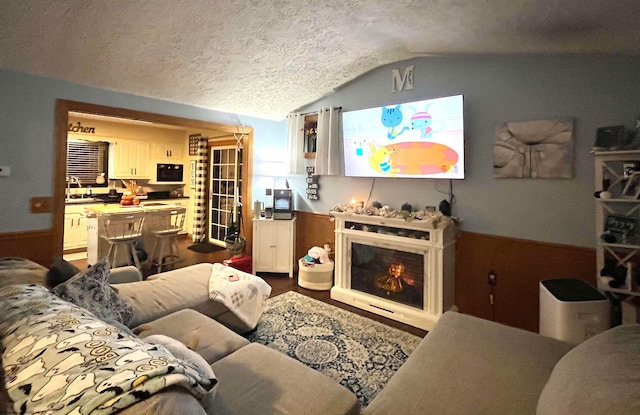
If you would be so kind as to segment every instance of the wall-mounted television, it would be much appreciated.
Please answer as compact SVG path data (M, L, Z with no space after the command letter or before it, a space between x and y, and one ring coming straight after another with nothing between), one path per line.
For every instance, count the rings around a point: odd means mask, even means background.
M412 178L464 179L464 142L463 95L451 96L353 111L343 112L343 124L345 175L352 177L387 177Z

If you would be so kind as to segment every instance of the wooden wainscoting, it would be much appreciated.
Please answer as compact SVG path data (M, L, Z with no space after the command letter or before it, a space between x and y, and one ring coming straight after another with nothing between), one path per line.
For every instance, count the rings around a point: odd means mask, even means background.
M455 302L460 312L499 322L511 326L537 332L539 315L539 282L545 279L560 278L575 278L583 280L593 286L596 286L596 270L595 249L532 241L462 231L457 242L456 259L456 279ZM303 257L312 246L322 246L329 240L333 250L335 245L334 226L328 215L296 211L297 221L296 250L296 259ZM497 274L497 283L493 288L493 306L490 301L491 287L488 283L488 275L491 270Z
M45 266L50 266L54 253L54 234L52 229L45 229L45 230L5 233L0 233L0 257L21 257L26 258Z
M456 304L461 312L496 321L515 327L537 332L539 327L539 282L546 279L567 278L574 278L583 280L592 286L596 287L596 261L594 249L511 238L468 232L462 232L457 242L456 271ZM491 270L497 274L497 283L493 288L493 306L490 301L491 287L488 283L488 275Z
M332 252L335 248L334 223L329 216L330 215L296 211L296 248L295 250L296 260L303 257L307 254L309 249L315 246L323 247L327 242L331 245Z

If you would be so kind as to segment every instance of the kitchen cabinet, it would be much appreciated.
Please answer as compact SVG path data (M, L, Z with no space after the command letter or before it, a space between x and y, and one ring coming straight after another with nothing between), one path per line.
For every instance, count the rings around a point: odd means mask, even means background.
M161 162L167 161L172 162L182 162L183 153L182 149L183 145L179 143L154 143L153 146L153 156L156 161Z
M253 219L253 225L252 268L254 273L260 272L289 273L289 278L293 278L294 267L296 262L294 258L295 250L296 217L289 220L257 219Z
M145 142L130 140L118 139L110 144L109 149L109 177L115 179L150 179L149 166L149 143Z
M86 247L87 241L87 235L86 218L81 214L74 213L69 215L65 213L64 224L64 238L63 249L65 250L78 249Z
M85 209L90 206L97 206L95 205L84 205L80 206L65 206L64 227L63 250L68 251L73 250L86 249L88 241L88 224Z

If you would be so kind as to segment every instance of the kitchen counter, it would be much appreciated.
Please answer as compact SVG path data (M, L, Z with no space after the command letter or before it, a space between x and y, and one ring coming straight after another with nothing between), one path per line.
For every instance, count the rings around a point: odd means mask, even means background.
M149 204L148 202L137 206L135 205L122 206L119 204L104 204L85 207L85 209L90 217L92 213L98 215L102 214L121 213L147 212L159 210L172 209L179 206L166 202L161 202Z
M155 200L142 202L141 205L121 206L119 203L115 204L91 204L86 206L84 210L85 214L88 219L87 252L87 260L89 264L94 264L100 259L107 255L109 246L108 242L99 236L104 233L104 225L102 220L100 220L100 216L114 213L134 213L143 212L147 214L143 227L143 231L142 248L146 251L147 255L151 255L155 240L153 231L166 227L166 223L168 216L161 212L181 207L176 204L172 204L170 199L165 200ZM119 261L126 263L126 256ZM122 254L128 255L123 249Z
M97 197L94 196L93 198L78 198L65 201L65 206L74 205L102 204L112 205L120 203L120 198L114 198L112 199ZM172 200L176 200L189 199L188 195L183 197L174 197L159 199L143 199L144 201L140 203L159 202L166 202Z

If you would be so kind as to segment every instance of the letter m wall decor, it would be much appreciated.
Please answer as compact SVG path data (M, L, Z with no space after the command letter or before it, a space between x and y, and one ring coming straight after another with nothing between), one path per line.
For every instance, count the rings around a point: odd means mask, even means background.
M412 90L414 87L414 64L405 68L404 75L401 75L399 69L392 69L392 93L405 90Z

